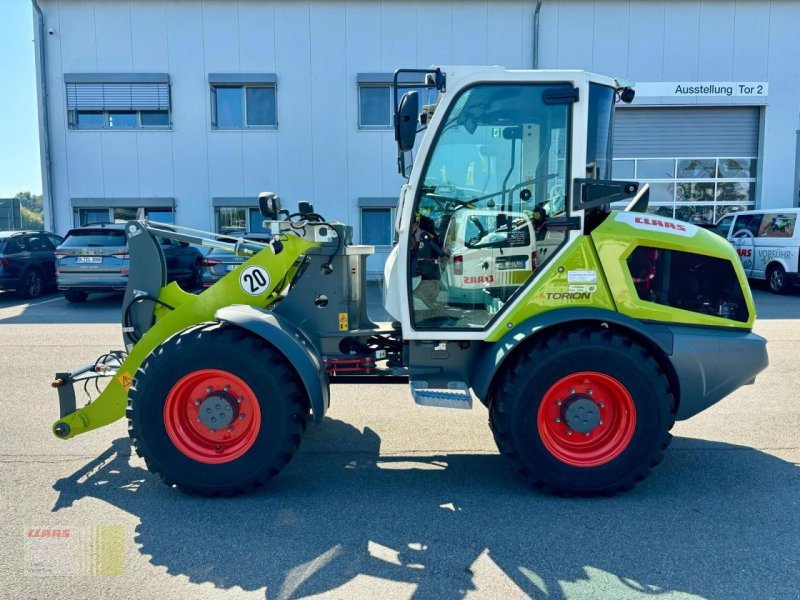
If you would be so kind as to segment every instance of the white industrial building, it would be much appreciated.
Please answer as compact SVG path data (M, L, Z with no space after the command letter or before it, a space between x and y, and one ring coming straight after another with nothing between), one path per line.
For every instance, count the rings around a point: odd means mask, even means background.
M614 177L651 181L653 210L687 219L710 220L738 207L784 207L798 204L798 126L800 122L800 3L795 0L475 0L445 1L313 0L34 0L42 157L47 227L60 233L77 224L142 215L201 229L259 228L253 209L260 190L276 191L290 207L306 199L324 216L353 224L356 240L379 247L370 268L379 270L392 239L391 216L400 183L389 106L391 73L397 68L439 65L500 65L515 68L580 68L636 82L637 95L631 106L619 108L616 127Z

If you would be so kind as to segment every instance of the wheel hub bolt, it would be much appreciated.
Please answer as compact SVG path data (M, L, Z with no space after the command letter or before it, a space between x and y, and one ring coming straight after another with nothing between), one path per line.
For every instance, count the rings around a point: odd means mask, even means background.
M225 385L223 389L226 393L227 392L230 390L230 386L229 385Z
M211 386L209 386L206 388L206 392L209 393L213 391L213 387Z
M562 404L562 399L561 401L560 399L556 401L556 405L559 406L563 405Z
M568 429L566 433L569 436L571 436L573 432L571 432L573 431Z
M233 432L234 430L233 426L230 426L226 429L230 432Z
M238 418L240 419L240 420L245 418L245 414L243 413L241 413Z
M604 421L603 423L603 420L600 420L598 424L599 425L603 425Z
M201 402L198 398L198 400L195 400L195 405L198 406L202 403Z
M570 388L569 391L570 394L574 394L575 393L575 389L574 388Z
M587 437L591 436L590 435L590 432L585 432L584 436L585 435Z
M561 418L560 417L556 417L555 420L556 423L560 423L561 422Z
M242 397L238 397L237 399L237 403L242 403L243 399Z
M593 390L591 389L587 389L587 394L591 396L592 394L593 396Z

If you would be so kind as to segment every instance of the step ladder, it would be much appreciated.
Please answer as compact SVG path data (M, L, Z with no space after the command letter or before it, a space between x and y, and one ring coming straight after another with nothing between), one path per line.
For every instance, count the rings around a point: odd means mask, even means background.
M409 383L414 403L426 406L463 409L472 409L473 397L468 385L464 382L456 381L448 383L446 388L428 388L428 382L422 381L413 381Z

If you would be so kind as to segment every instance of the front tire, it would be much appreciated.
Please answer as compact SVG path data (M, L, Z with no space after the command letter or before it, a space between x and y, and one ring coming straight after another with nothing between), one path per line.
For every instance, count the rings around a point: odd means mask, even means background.
M784 294L788 292L790 287L788 277L784 268L779 264L775 264L768 269L767 278L768 287L770 291L776 294Z
M144 459L149 470L160 475L163 481L188 493L206 496L231 495L248 492L262 485L284 468L300 444L309 412L307 399L292 367L283 356L261 339L235 327L212 324L187 329L158 346L143 363L130 390L127 413L130 435L137 453Z
M658 464L671 440L670 430L674 423L675 404L668 380L657 362L645 348L625 336L600 328L582 328L562 332L539 340L521 351L499 377L493 390L490 407L490 423L498 447L512 462L525 479L538 488L565 495L607 495L628 489L648 475L653 466Z

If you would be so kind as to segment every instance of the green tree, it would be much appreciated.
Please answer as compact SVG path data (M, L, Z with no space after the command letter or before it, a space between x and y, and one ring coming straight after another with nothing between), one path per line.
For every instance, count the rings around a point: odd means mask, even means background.
M27 230L42 230L44 226L43 213L43 205L42 196L25 191L17 193L14 198L19 199L20 205L21 227Z

